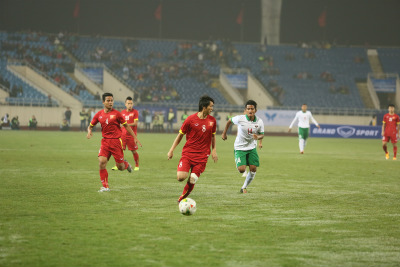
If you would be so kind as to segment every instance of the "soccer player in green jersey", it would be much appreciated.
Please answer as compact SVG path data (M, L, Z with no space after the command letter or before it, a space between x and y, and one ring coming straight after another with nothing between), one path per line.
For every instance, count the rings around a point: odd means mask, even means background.
M264 125L262 120L255 115L257 108L257 103L252 100L248 100L245 105L245 114L232 117L231 119L227 121L225 128L221 136L223 140L227 140L227 132L230 126L234 124L238 126L236 141L235 139L234 147L236 167L240 173L244 173L248 164L250 170L240 191L242 193L247 193L247 188L255 177L257 168L259 165L259 157L256 149L257 145L257 140L262 140L264 136ZM261 148L263 144L259 143L259 147Z
M291 130L297 119L298 121L298 126L299 144L300 154L304 154L304 150L306 145L308 136L309 136L310 120L319 128L320 128L319 124L317 122L313 117L310 111L307 111L307 104L303 104L301 108L302 110L297 112L295 117L289 127L288 132L291 132Z

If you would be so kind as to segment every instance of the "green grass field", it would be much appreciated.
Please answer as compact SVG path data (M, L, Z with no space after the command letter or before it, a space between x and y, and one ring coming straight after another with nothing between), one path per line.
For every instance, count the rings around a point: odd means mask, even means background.
M0 266L400 266L400 161L385 160L380 140L310 139L304 155L298 154L298 142L296 137L265 137L264 148L259 152L261 164L254 181L248 189L249 194L240 194L239 190L244 180L235 168L233 156L234 135L224 142L217 136L218 163L214 164L211 159L190 197L197 201L197 212L192 216L184 216L179 213L176 201L185 184L176 181L176 169L183 143L177 148L173 159L169 162L166 155L176 134L138 134L144 148L139 150L141 164L139 172L112 172L113 158L108 165L111 192L97 193L100 186L97 157L100 141L100 133L96 132L91 140L86 140L86 133L70 132L28 132L0 131ZM129 161L133 162L132 154L126 154Z

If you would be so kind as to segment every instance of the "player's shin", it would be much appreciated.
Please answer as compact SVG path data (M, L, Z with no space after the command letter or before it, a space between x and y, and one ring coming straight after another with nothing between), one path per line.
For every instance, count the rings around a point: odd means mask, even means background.
M256 172L249 171L249 173L248 173L244 183L242 187L242 189L248 188L247 187L247 185L248 187L254 178L256 174Z
M179 197L178 202L179 202L183 199L188 197L191 192L194 188L196 181L197 183L198 177L196 174L192 173L189 178L188 181L185 186L182 195Z
M385 144L382 146L385 153L387 153L387 145Z
M108 173L106 169L102 169L98 172L100 172L100 179L103 185L103 187L107 188L109 187L108 184Z
M393 146L393 150L394 156L392 157L397 158L397 146Z
M139 154L135 151L133 154L134 159L135 163L135 166L138 167L139 167Z
M304 150L305 144L305 140L303 139L299 139L299 146L300 152L303 152Z

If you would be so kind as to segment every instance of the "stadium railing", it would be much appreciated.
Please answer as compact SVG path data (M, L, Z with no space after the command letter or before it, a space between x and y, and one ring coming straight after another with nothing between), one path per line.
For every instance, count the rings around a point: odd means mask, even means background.
M315 115L322 115L343 116L372 116L378 114L387 112L387 110L356 108L342 108L320 107L310 107L309 110ZM271 107L266 108L268 109L275 110L300 110L299 106L275 106Z
M6 99L6 103L3 105L16 106L26 106L45 107L57 107L59 106L57 102L53 100L50 102L46 99L34 99L30 98L12 97L7 97Z

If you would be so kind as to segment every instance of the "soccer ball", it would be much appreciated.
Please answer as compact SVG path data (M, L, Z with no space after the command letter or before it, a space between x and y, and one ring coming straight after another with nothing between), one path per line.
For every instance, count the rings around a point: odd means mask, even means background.
M181 200L179 204L179 211L184 215L191 215L195 213L196 211L196 203L193 199L189 198L184 198L186 199Z

